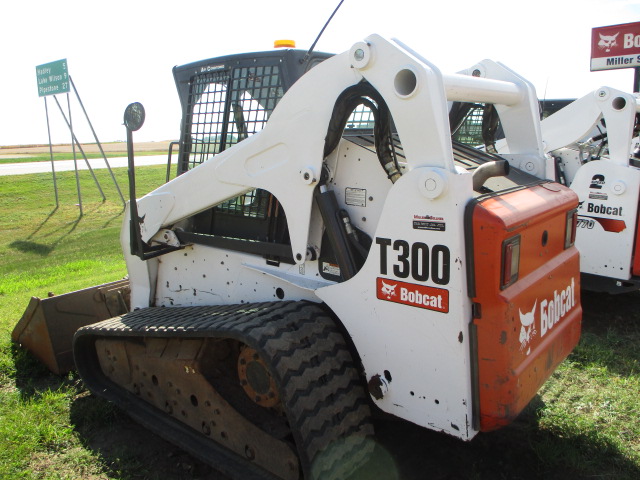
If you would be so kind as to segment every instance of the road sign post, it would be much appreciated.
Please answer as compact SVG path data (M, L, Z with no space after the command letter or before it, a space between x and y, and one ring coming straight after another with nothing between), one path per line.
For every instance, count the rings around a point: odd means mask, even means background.
M54 163L52 147L50 127L47 102L46 96L44 99L45 107L45 111L47 123L47 127L49 143L50 158L52 170L54 189L56 204L56 209L59 208L59 200L56 175Z
M82 109L106 164L124 206L125 201L118 184L86 111L69 73L66 59L60 60L36 66L37 83L39 96L44 98L47 121L47 129L49 133L49 143L56 201L56 209L59 205L58 193L51 138L47 101L46 97L52 95L70 131L74 162L80 215L83 215L82 199L76 155L76 145L83 156L88 169L91 174L104 202L106 198L98 180L80 143L74 134L71 113L71 106L69 97L71 86ZM63 93L67 95L68 119L65 114L56 96Z
M50 158L52 169L56 206L56 210L59 206L59 200L54 160L52 146L47 101L47 96L59 93L69 93L69 87L68 69L66 59L56 61L37 66L36 67L38 94L40 97L44 97L45 108L49 141Z
M37 66L36 67L38 93L40 97L44 97L46 110L46 97L52 94L57 102L55 95L64 93L67 97L67 102L69 109L69 116L71 116L69 97L70 86L67 59L62 59ZM50 151L56 199L56 209L58 206L58 195L55 174L53 154L52 149L51 138L49 138L50 146ZM75 171L80 215L82 216L83 212L78 170L76 165ZM74 163L76 163L74 136L73 130L71 124L68 124L72 136ZM49 125L48 111L47 114L47 127L50 131Z

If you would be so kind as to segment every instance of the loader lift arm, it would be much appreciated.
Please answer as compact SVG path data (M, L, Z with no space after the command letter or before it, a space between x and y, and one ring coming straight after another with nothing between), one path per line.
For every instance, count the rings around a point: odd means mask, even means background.
M603 86L573 102L545 119L541 123L545 154L563 147L587 140L603 121L605 127L610 161L615 164L625 166L629 164L630 148L635 130L635 119L640 110L640 99L633 95L608 87Z
M541 152L541 141L535 123L524 114L535 97L529 85L503 67L495 67L502 72L500 79L472 78L462 75L444 75L434 66L400 42L391 42L375 35L355 45L349 51L325 60L295 83L277 105L264 129L244 140L233 149L220 152L215 157L138 200L138 214L146 220L141 226L142 241L148 242L157 232L210 207L258 188L271 192L282 205L287 218L293 258L298 265L306 260L311 209L315 189L320 179L325 151L325 140L336 101L344 91L366 79L387 103L405 152L407 171L424 166L456 172L449 135L442 131L448 112L446 100L479 101L508 105L514 119L510 134L513 158L521 156L531 159ZM534 136L519 134L520 129L534 132ZM443 93L434 97L430 91Z

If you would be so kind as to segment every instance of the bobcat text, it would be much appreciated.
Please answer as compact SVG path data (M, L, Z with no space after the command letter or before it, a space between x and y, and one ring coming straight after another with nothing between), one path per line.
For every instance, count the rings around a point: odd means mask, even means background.
M553 297L548 300L543 300L540 305L541 315L541 336L543 336L561 320L576 304L575 295L575 283L573 277L570 284L567 288L560 291L554 291Z

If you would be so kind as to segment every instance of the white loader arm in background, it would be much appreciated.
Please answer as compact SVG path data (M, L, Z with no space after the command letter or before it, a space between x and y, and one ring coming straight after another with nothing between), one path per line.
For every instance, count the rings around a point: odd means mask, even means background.
M609 159L612 163L624 166L628 165L633 134L635 116L640 110L639 100L636 96L608 87L602 87L567 105L541 122L545 154L546 153L586 140L593 134L602 119L604 119L608 141Z
M636 261L638 199L640 192L640 171L632 161L634 145L633 139L636 115L640 110L637 96L608 87L601 87L570 104L541 121L545 153L552 158L557 167L555 174L546 177L560 180L575 191L579 198L576 244L581 254L582 287L588 290L615 292L638 289L638 265Z
M463 75L476 78L490 79L494 81L508 82L516 86L521 96L520 101L512 103L487 101L483 103L491 103L495 105L505 134L505 139L497 143L496 147L499 153L509 161L511 165L515 167L542 178L546 178L553 170L553 165L545 157L540 126L538 102L534 85L501 63L486 59L459 73Z

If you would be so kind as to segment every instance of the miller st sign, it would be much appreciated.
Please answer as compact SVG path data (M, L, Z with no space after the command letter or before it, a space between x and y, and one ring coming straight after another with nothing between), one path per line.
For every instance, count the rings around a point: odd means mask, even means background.
M626 68L640 67L640 22L631 23L602 27L592 28L591 50L591 71Z
M38 93L40 97L70 92L70 87L67 62L67 60L65 59L60 60L37 66L36 68L38 89Z

